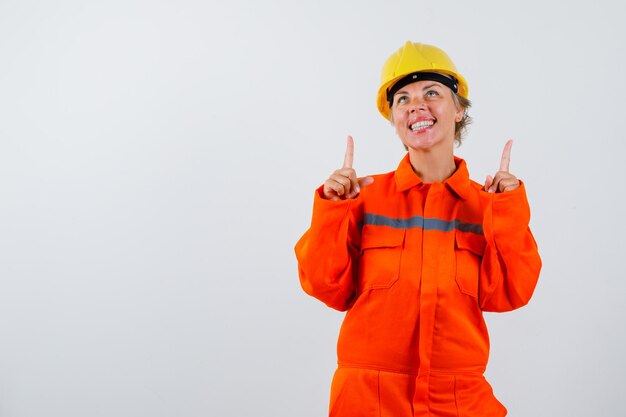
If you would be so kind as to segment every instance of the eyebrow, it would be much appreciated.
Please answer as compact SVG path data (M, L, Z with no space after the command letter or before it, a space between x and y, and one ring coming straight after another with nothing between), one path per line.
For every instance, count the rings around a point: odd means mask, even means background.
M429 84L423 87L422 90L422 91L433 87L441 87L442 85L438 83L432 83L434 84ZM397 94L408 94L408 92L402 89L400 90L394 94L394 99Z
M428 89L434 87L440 87L443 85L439 83L434 83L432 84L426 85L422 90Z

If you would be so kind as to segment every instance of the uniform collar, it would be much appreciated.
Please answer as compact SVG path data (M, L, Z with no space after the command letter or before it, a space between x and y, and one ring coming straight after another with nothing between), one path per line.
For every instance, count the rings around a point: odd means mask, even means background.
M457 169L444 183L451 191L463 200L467 198L470 186L469 174L464 160L455 156L454 159ZM422 179L414 172L409 159L409 154L407 153L400 163L395 173L395 180L399 191L402 192L416 186L423 185Z

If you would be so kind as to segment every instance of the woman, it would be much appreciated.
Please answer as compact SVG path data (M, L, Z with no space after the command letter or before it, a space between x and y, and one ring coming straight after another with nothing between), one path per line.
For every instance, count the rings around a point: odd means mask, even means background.
M465 162L452 153L468 120L468 85L447 55L434 46L408 42L385 62L377 103L380 113L391 121L408 152L394 172L359 179L352 166L354 144L350 136L343 167L335 171L316 192L311 226L295 246L302 289L336 310L347 311L338 340L338 367L331 386L330 416L456 416L501 417L507 411L494 396L483 375L488 360L489 339L482 311L506 312L527 304L533 292L542 265L529 226L530 212L523 184L509 172L511 141L506 143L499 171L482 185L470 180Z

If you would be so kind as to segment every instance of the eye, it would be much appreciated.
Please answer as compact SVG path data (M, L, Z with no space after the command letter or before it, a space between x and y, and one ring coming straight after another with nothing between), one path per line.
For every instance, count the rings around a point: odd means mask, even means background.
M431 97L435 97L439 95L439 93L437 91L433 90L429 90L426 92L426 96Z
M405 103L408 99L408 96L404 95L402 95L397 97L396 104L401 104Z

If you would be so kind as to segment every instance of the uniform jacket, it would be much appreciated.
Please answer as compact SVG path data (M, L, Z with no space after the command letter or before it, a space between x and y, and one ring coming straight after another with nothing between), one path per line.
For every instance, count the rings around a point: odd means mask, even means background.
M428 407L434 384L431 375L482 376L488 360L490 342L482 311L503 312L513 310L528 303L536 284L541 266L536 244L529 228L530 212L523 183L514 191L502 193L486 193L480 184L470 180L465 161L455 157L457 168L454 174L442 183L425 184L413 171L407 154L394 172L374 176L374 183L362 189L358 198L332 202L321 198L321 188L316 191L311 227L296 244L300 280L304 291L335 309L347 312L341 328L337 349L339 367L371 370L415 375L414 407Z

